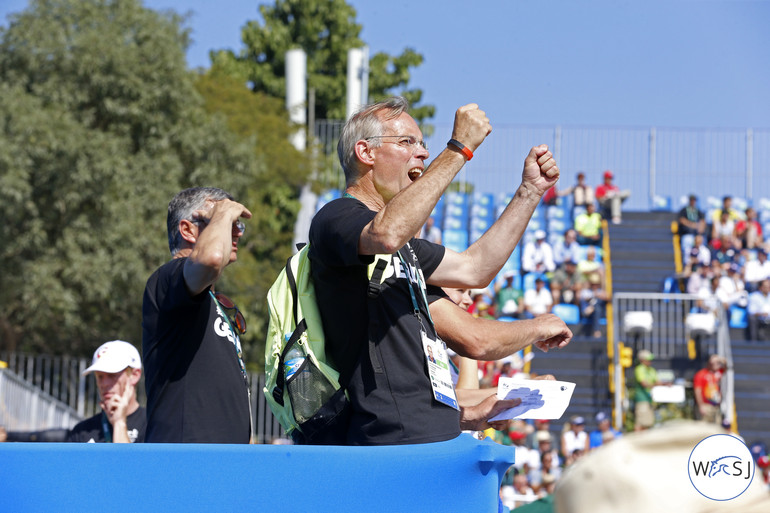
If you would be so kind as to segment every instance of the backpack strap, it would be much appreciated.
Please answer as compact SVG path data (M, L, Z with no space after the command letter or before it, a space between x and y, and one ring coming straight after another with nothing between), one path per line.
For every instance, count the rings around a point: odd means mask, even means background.
M375 262L369 266L369 282L367 292L368 297L374 299L380 295L382 288L383 274L389 263L390 255L379 255L375 255Z
M291 265L293 256L287 260L285 268L286 275L292 296L292 305L294 322L296 326L294 331L290 337L285 343L278 362L278 370L276 378L276 384L272 391L273 398L279 405L284 406L283 393L285 385L284 365L285 357L289 350L300 337L307 328L305 319L298 323L297 318L298 304L296 279L292 270Z

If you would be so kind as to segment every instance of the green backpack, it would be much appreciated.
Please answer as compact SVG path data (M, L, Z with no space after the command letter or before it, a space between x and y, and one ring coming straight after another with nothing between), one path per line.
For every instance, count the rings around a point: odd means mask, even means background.
M297 444L345 445L350 412L348 397L339 382L339 372L327 361L323 326L317 305L308 256L309 245L305 245L289 259L268 292L269 321L265 349L266 384L263 391L274 416ZM376 298L379 294L382 282L387 275L385 271L391 259L390 255L377 255L369 268L369 298Z

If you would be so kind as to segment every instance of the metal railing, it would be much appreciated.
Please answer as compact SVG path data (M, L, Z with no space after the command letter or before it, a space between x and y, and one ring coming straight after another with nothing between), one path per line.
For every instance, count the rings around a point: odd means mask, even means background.
M692 192L700 196L700 209L707 210L714 206L706 200L717 201L727 194L757 203L761 199L770 199L770 181L757 179L760 172L770 169L770 129L690 129L657 127L521 126L493 123L494 130L458 176L458 180L472 184L477 192L511 194L519 184L523 160L532 145L547 143L554 153L562 173L559 189L573 185L577 171L584 171L587 184L595 186L601 183L603 170L610 169L615 173L615 183L624 189L631 189L632 195L624 204L624 209L631 211L646 211L653 207L653 200L659 196L670 198L672 210L678 209L682 197ZM339 189L344 182L336 153L336 146L342 122L335 120L319 120L315 123L314 134L319 148L326 157L317 176L324 186ZM432 158L443 150L452 130L451 124L436 124L432 135L424 137Z
M56 428L71 428L82 419L75 410L21 378L8 369L0 369L0 425L11 431L33 431Z
M0 377L0 424L13 431L34 431L53 428L71 428L77 421L91 416L99 411L99 397L94 378L81 375L90 363L88 359L63 356L33 355L21 353L0 354L0 360L8 362L8 368ZM276 438L285 437L285 432L270 411L262 390L265 384L265 376L261 373L249 373L253 418L253 438L256 443L270 443ZM142 404L146 403L143 379L137 388L138 401Z
M727 360L727 370L722 379L723 408L726 419L732 420L734 408L734 371L729 330L729 321L723 306L717 302L714 330L688 326L687 319L698 307L699 296L687 294L641 293L615 293L612 299L614 333L612 371L614 395L615 420L616 428L620 429L624 402L624 368L621 363L621 350L623 346L632 347L634 356L640 349L647 349L655 355L657 361L689 360L694 359L704 363L710 354L718 354ZM651 325L644 327L631 324L631 317L626 315L633 312L650 312L652 321Z

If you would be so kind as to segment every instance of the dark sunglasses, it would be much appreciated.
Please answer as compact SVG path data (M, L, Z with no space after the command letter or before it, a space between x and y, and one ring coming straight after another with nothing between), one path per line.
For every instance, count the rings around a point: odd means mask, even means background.
M215 298L224 309L231 310L235 310L235 314L234 319L231 319L232 322L234 320L235 325L240 333L243 334L246 332L246 323L245 319L243 315L240 311L237 306L229 297L224 294L220 293L216 293Z

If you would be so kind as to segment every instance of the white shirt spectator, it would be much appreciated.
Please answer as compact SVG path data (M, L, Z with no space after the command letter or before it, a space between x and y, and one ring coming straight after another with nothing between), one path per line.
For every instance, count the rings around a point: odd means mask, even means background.
M536 316L544 314L548 312L553 304L553 298L551 292L543 286L539 291L536 289L527 290L524 295L524 302L526 310L533 315Z
M735 270L731 270L726 276L722 276L719 283L718 290L724 294L725 300L724 298L725 304L730 305L736 304L743 307L746 307L748 299L748 295L745 289L745 285L739 274Z
M535 242L530 242L525 245L522 256L522 269L526 272L550 272L554 271L556 267L553 253L553 249L549 243L544 240L546 234L542 233L543 239L536 240Z
M705 244L701 244L700 246L694 246L691 251L690 256L694 256L699 264L705 266L709 266L711 261L711 252Z
M728 304L729 298L724 290L718 287L713 291L709 280L701 289L698 294L704 308L718 316L720 303L723 305Z
M562 438L564 446L561 451L567 455L571 455L576 450L585 451L586 445L588 438L588 433L583 430L576 433L574 430L571 429L563 433Z
M568 229L564 238L557 241L553 246L553 255L554 261L557 266L561 266L565 262L570 260L576 263L579 261L582 254L580 246L576 240L576 233L574 229Z
M758 284L760 282L765 279L770 278L770 261L764 255L755 260L748 260L744 266L744 279L746 283Z
M766 295L759 291L749 294L748 313L752 315L758 314L765 317L770 316L770 294Z

